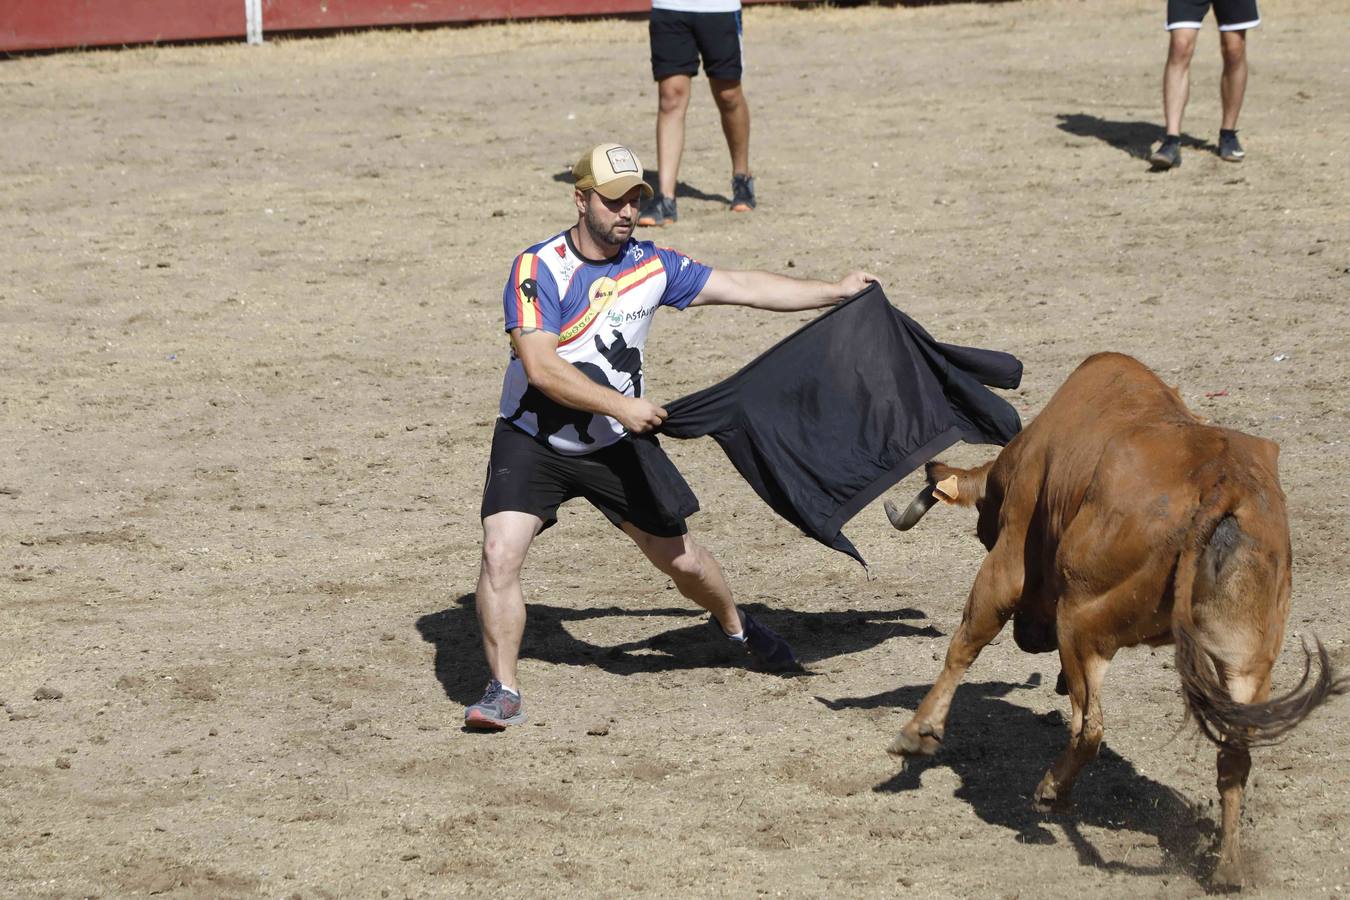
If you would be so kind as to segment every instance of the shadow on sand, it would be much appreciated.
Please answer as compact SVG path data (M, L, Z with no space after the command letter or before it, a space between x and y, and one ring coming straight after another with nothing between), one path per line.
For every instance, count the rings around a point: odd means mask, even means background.
M527 607L528 622L520 656L561 665L594 666L612 674L622 675L745 665L745 656L711 629L707 614L689 605L670 608L569 608L531 602ZM940 638L943 634L930 625L909 623L927 621L924 612L909 608L883 612L850 611L805 613L750 602L741 607L787 638L800 660L806 667L829 658L865 650L896 637ZM488 677L482 653L472 593L466 593L447 609L420 617L415 623L420 636L435 647L434 673L449 698L463 705L477 700ZM604 647L576 637L568 626L610 616L667 616L691 619L691 624L656 633L649 638Z
M1033 689L1041 683L1037 674L1027 684L969 683L958 687L947 727L948 742L934 759L896 761L902 770L873 790L890 794L921 789L922 773L941 766L950 769L962 782L954 796L966 802L983 821L1011 830L1019 843L1050 844L1057 842L1051 826L1057 824L1077 853L1080 864L1107 871L1139 875L1183 873L1203 883L1212 868L1211 849L1218 828L1212 820L1203 817L1177 792L1139 773L1132 764L1103 744L1097 759L1085 769L1074 789L1072 810L1065 814L1041 814L1030 806L1033 789L1064 746L1069 734L1059 711L1041 715L1003 698L1015 691ZM1167 860L1161 865L1136 865L1124 859L1107 860L1083 832L1083 826L1135 832L1155 837ZM904 687L868 697L817 700L832 710L895 707L915 710L929 689L928 685Z
M1096 138L1141 160L1147 160L1155 143L1160 142L1165 135L1165 127L1156 123L1136 121L1112 121L1088 114L1078 113L1071 114L1061 113L1056 116L1059 121L1058 128L1072 135ZM1215 144L1194 137L1183 132L1181 136L1181 145L1186 148L1217 152Z

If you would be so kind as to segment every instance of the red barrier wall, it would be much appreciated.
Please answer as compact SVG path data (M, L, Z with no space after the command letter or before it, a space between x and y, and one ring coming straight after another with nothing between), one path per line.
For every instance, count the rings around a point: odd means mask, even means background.
M650 0L415 0L263 0L264 29L295 30L356 27L360 26L564 16L597 13L641 12L650 9ZM243 0L238 0L241 23L243 15Z
M12 51L237 37L245 36L245 0L0 0L0 51ZM262 0L263 34L274 31L330 29L373 26L642 12L650 8L649 0ZM751 3L775 0L742 0Z
M245 34L245 9L243 0L197 0L188 4L177 0L0 0L0 50L28 50L80 46L228 37Z

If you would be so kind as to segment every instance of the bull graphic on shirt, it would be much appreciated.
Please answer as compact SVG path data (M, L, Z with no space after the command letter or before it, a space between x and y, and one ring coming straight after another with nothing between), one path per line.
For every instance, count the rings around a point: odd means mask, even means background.
M628 346L622 332L613 330L614 342L607 348L602 341L600 335L595 336L595 345L598 352L603 355L613 369L617 372L627 373L632 380L634 397L642 397L642 378L641 374L642 354L639 348Z
M537 421L537 433L540 438L548 439L568 425L572 425L576 431L580 442L589 445L595 440L589 433L590 424L594 418L594 414L561 405L550 399L533 385L529 385L521 397L517 410L504 421L515 423L525 412L534 413ZM602 386L612 388L603 370L594 364L585 362L572 362L573 366L592 381Z

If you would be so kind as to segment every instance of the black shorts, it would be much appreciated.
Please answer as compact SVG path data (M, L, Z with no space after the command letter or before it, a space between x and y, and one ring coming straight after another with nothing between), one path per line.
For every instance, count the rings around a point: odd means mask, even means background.
M481 518L503 511L518 511L538 516L547 528L556 522L556 509L569 498L584 497L617 527L626 521L658 537L673 537L688 533L684 518L666 516L658 510L670 505L658 503L637 459L632 443L625 439L597 451L579 456L562 455L499 417L495 428L480 513Z
M1167 30L1184 29L1199 29L1207 11L1212 5L1220 31L1241 31L1256 27L1261 22L1256 0L1167 0Z
M740 81L742 77L742 21L740 12L710 13L696 13L659 9L652 9L649 25L652 70L654 79L658 81L672 75L696 75L701 54L705 74L709 77L727 81Z

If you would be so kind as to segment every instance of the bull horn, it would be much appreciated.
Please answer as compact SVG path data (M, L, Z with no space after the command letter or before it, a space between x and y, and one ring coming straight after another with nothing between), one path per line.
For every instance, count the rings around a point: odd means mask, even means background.
M898 530L906 531L913 527L924 515L931 508L939 502L931 485L923 488L902 514L890 500L884 501L884 509L892 525Z

